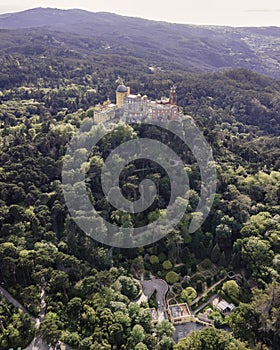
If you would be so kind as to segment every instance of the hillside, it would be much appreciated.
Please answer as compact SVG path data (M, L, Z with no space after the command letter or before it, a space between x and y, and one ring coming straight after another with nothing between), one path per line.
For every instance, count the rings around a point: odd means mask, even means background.
M94 52L109 54L132 55L146 60L149 65L159 66L164 69L172 65L176 68L195 71L214 71L227 68L247 68L274 78L280 78L280 53L279 49L280 37L280 28L275 27L255 28L240 28L209 26L183 25L152 21L136 18L125 17L109 13L93 13L81 10L64 10L39 8L17 13L0 15L1 41L15 43L6 46L5 51L22 51L28 42L37 42L42 45L50 44L56 47L73 49L84 55ZM15 35L17 40L12 40ZM36 29L41 26L41 30Z
M78 10L35 9L21 13L0 15L0 211L0 350L26 348L36 336L55 347L58 339L76 350L204 350L209 349L278 350L280 341L280 202L280 79L278 45L280 28L240 28L187 26L123 17L107 13L96 14ZM151 139L164 143L182 159L190 184L188 205L181 220L167 236L152 244L133 249L111 247L92 239L76 224L64 195L65 177L74 178L75 162L67 169L69 142L80 129L84 132L74 151L74 159L85 159L85 142L103 130L107 132L93 148L81 166L90 200L101 217L91 225L103 237L108 234L108 223L133 229L153 222L163 215L171 198L172 182L166 169L147 156L127 163L126 155L115 156L119 164L124 164L119 180L120 189L127 200L132 202L140 198L143 180L152 180L156 186L155 200L147 210L133 214L110 204L102 186L102 172L109 155L120 145L129 140ZM148 95L152 100L166 95L173 83L177 85L178 105L187 117L183 117L180 130L189 130L188 121L193 119L212 149L214 161L208 161L217 170L217 183L215 199L208 217L196 232L189 230L190 222L203 214L196 209L204 187L198 152L194 152L176 135L155 125L116 123L89 128L94 116L94 106L110 98L114 104L120 76L133 94ZM201 313L208 326L198 319L178 325L170 315L175 303L175 318L182 310L198 318ZM83 183L77 182L71 195L78 206L75 214L87 220L83 204L76 199ZM218 297L234 305L226 315L212 303ZM184 200L178 195L178 203Z
M174 303L185 301L183 292L189 288L201 296L203 285L212 286L225 277L226 271L242 271L236 295L224 296L239 305L229 319L214 312L217 327L232 327L234 336L213 327L209 335L207 329L196 335L208 342L221 340L244 349L278 350L279 335L276 329L279 321L280 270L279 265L279 135L279 83L269 78L244 70L232 70L225 73L187 74L176 72L153 72L142 70L141 61L135 60L133 64L134 69L127 71L125 67L133 58L116 56L113 64L111 55L87 60L56 55L42 59L38 56L2 57L2 69L8 78L7 85L14 79L14 86L1 89L0 126L0 204L0 284L35 317L39 316L42 288L46 289L46 313L38 331L48 343L60 339L74 349L82 350L103 349L153 350L190 349L189 342L196 343L191 336L174 345L172 337L175 328L169 323L153 325L147 308L158 308L157 301L152 298L140 306L134 303L139 291L139 283L134 281L142 275L147 280L151 274L170 283L167 299ZM152 135L161 139L183 156L188 168L191 187L189 207L183 219L174 232L151 246L135 249L111 249L90 239L75 225L68 212L62 192L61 169L68 141L82 123L92 118L92 105L109 97L113 100L116 75L126 71L126 80L135 91L159 97L167 91L172 80L178 82L179 103L197 122L212 148L218 173L218 183L216 199L208 219L194 235L189 233L188 226L200 194L200 171L192 156L170 135L159 134L155 129ZM125 217L108 206L100 191L99 172L108 150L136 134L145 137L145 128L120 124L117 133L103 139L90 159L90 169L88 181L97 205L105 215L115 220L128 220L129 225L158 217L154 206L147 216ZM0 333L0 346L2 350L28 345L35 333L31 320L1 298L0 314L4 331ZM129 165L123 169L128 186L122 186L129 200L135 197L134 190L145 174L142 161L134 170ZM152 170L159 187L158 202L162 207L168 199L169 186L160 167ZM252 295L251 283L260 287ZM216 292L222 292L229 284L222 284ZM239 339L248 342L249 346L241 345Z

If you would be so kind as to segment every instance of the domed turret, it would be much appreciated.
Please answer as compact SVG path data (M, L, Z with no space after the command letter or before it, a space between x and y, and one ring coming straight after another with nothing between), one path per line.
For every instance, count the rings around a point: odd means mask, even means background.
M125 86L123 81L120 77L117 81L119 84L116 90L116 103L118 107L118 108L122 108L124 104L125 97L127 97L130 93L130 88Z
M125 93L128 91L127 87L124 85L119 85L117 88L116 92Z

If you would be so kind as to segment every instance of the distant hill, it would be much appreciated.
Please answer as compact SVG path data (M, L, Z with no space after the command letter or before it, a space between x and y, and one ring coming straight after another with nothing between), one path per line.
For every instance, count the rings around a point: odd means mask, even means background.
M23 52L26 46L30 46L28 53L32 53L31 45L41 45L41 51L46 45L58 48L74 50L78 54L85 56L93 52L109 54L119 54L127 56L133 56L144 59L149 65L164 68L173 66L177 69L206 72L229 68L246 68L274 78L280 79L280 27L241 28L174 24L121 16L109 13L93 13L82 10L63 10L47 8L37 8L17 13L0 15L0 27L1 31L0 48L7 52Z

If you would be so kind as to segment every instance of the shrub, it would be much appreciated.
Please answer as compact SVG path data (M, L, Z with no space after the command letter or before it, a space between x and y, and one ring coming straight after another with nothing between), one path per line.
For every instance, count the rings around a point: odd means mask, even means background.
M171 260L165 260L162 265L165 270L171 270L173 266L171 262L169 261Z
M166 280L169 284L173 284L179 281L179 276L176 272L172 271L171 271L167 273L166 276Z
M159 259L156 255L152 255L150 258L150 263L153 265L155 265L159 263Z
M208 270L212 267L212 263L211 263L210 259L206 258L208 259L204 259L201 263L200 265L203 269Z
M162 252L161 252L158 257L159 257L159 262L162 263L166 260L166 255Z
M175 283L173 286L173 291L178 294L182 291L182 287L181 287L180 283Z

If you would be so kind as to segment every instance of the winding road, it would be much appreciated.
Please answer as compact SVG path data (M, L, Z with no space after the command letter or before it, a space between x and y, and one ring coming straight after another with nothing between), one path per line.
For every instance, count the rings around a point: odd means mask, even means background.
M137 301L137 302L140 306L141 302L143 302L148 301L148 300L153 294L156 290L156 298L158 305L158 318L159 322L163 321L166 317L165 313L165 309L166 303L165 298L169 288L168 284L163 280L161 279L153 279L151 280L143 280L141 281L142 289L142 293L140 297Z

